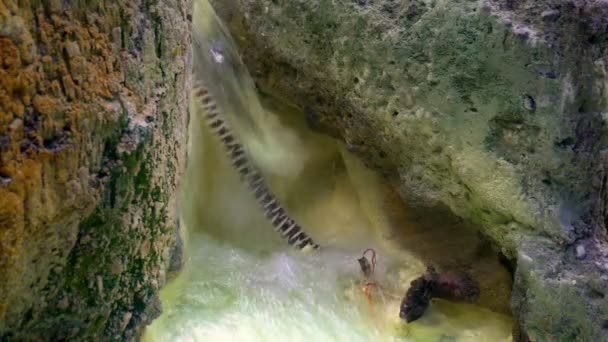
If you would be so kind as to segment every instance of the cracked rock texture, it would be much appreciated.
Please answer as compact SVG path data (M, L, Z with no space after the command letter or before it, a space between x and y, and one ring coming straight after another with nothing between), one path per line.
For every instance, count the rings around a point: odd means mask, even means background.
M515 340L593 341L608 340L608 269L606 243L607 185L606 122L608 115L608 2L599 0L307 0L214 0L214 8L230 28L260 89L302 108L312 126L342 139L351 151L385 176L408 202L422 207L444 207L475 224L516 267L511 307L516 319L514 334Z
M159 313L158 289L165 281L167 273L179 263L179 248L175 207L177 179L184 162L188 115L186 99L190 65L190 4L189 0L82 1L35 0L0 0L0 340L126 340L134 338L145 324Z

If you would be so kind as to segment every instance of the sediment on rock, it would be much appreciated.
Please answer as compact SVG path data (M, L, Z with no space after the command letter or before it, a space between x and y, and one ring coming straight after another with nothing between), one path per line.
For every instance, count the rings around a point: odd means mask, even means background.
M187 117L186 98L190 67L189 0L68 2L0 0L0 275L0 340L127 339L136 336L141 327L159 313L158 290L164 282L175 247L176 229L175 194L184 159Z

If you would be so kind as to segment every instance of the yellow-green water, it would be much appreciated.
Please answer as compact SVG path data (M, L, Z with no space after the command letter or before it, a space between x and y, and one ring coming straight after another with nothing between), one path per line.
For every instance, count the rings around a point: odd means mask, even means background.
M489 341L510 341L511 318L503 314L508 298L508 276L491 254L478 252L480 242L453 223L440 220L425 223L410 212L383 183L337 142L308 130L301 115L291 108L269 101L261 102L227 35L206 1L195 0L194 32L201 50L195 54L195 72L205 76L223 111L268 179L271 187L290 212L324 249L308 255L290 249L277 235L261 213L254 199L231 168L220 147L199 119L200 108L192 103L188 168L184 176L181 206L185 245L185 263L182 272L161 291L164 313L146 329L143 341ZM440 301L434 302L422 319L407 325L398 319L399 303L410 282L424 271L427 262L458 266L476 263L469 269L482 280L482 297L479 305L454 304ZM361 274L356 260L364 249L374 247L379 253L376 279L384 290L375 292L372 311L360 290ZM214 62L207 49L219 44L226 59L220 63Z

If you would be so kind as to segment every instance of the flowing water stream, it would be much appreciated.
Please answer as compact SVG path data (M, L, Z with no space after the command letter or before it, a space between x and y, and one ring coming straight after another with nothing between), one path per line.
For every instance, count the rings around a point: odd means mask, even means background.
M501 266L494 252L459 220L445 215L422 214L409 209L385 184L333 139L311 132L298 111L274 100L260 97L239 58L232 41L206 0L195 0L194 27L195 53L194 72L205 79L218 101L220 109L266 177L272 190L304 228L322 246L322 250L305 255L288 247L267 222L254 199L231 166L222 149L200 119L201 107L191 102L190 139L188 165L184 177L181 206L185 246L185 264L182 272L161 291L164 313L144 332L143 341L492 341L510 341L511 319L508 315L509 274ZM398 316L400 301L410 282L424 272L427 262L445 267L465 268L481 281L482 294L477 306L435 301L421 320L406 325ZM364 249L372 247L379 253L375 276L382 289L375 291L370 305L360 289L362 278L357 259Z

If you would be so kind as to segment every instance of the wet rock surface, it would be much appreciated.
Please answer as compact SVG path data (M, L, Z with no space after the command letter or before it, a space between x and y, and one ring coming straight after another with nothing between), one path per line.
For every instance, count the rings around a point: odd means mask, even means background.
M438 273L434 267L428 267L426 273L412 281L401 303L399 317L409 323L414 321L422 316L428 307L432 299L436 298L456 302L472 303L479 299L480 290L479 283L468 274L463 272L457 272L451 271Z
M514 267L513 311L516 318L515 340L572 340L575 335L582 340L605 340L607 336L608 301L604 296L606 224L606 125L608 73L606 51L608 6L605 1L402 1L258 1L212 1L216 10L229 26L260 89L302 108L312 127L342 139L350 150L387 178L406 201L422 207L447 206L453 213L477 225L482 233L494 243Z
M188 17L191 3L180 0L154 1L105 1L85 2L0 0L0 340L110 340L135 338L142 326L159 314L158 289L164 282L176 244L175 197L178 176L184 160L187 116L186 98L190 60Z

